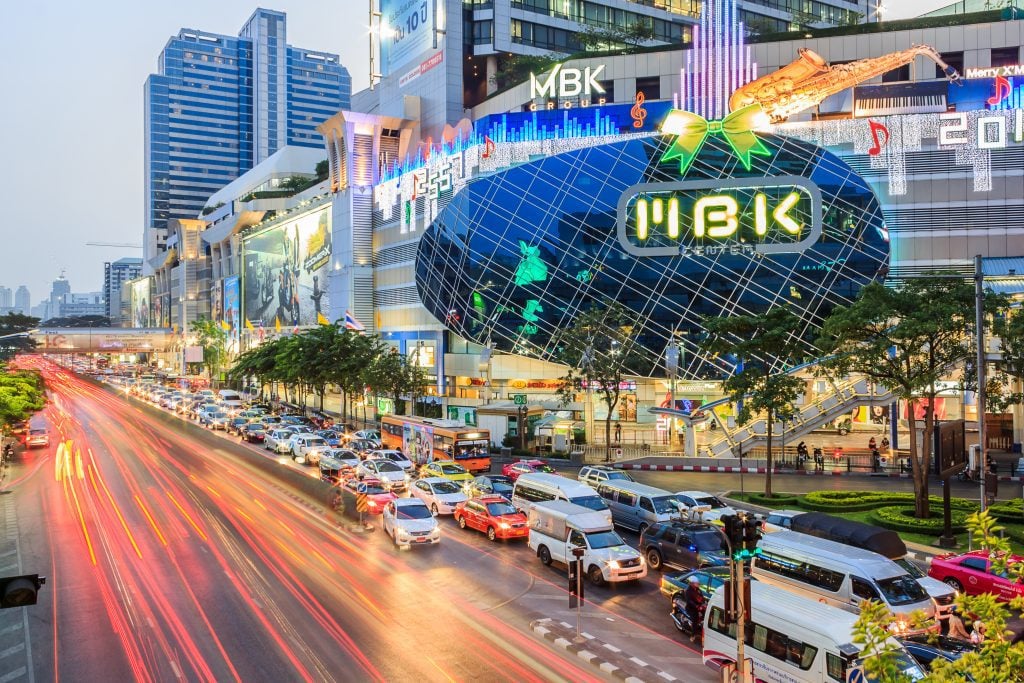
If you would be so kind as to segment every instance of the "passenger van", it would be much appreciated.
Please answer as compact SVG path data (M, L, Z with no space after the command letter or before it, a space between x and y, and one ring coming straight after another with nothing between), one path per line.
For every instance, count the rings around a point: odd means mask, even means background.
M651 524L670 521L673 516L679 517L679 510L676 497L668 491L636 482L620 480L609 480L597 486L598 493L605 501L611 511L613 522L617 525L643 533Z
M860 647L853 643L853 628L858 618L844 611L761 582L751 582L751 619L747 626L744 654L751 661L753 679L775 683L785 682L816 683L826 682L849 683L868 680L864 674ZM736 623L726 624L724 617L724 590L719 588L710 600L705 614L703 660L706 666L718 670L735 665L737 650ZM926 675L898 641L890 637L888 642L894 648L899 670L911 681L921 680Z
M220 390L218 393L217 398L221 405L227 408L236 410L242 408L243 402L241 395L237 392L232 390Z
M787 530L765 535L760 542L761 553L752 558L751 575L761 581L804 594L833 606L855 613L859 613L859 603L863 600L876 600L883 604L895 615L898 626L905 630L911 613L919 610L929 617L935 617L935 604L923 587L904 569L891 560L871 551Z
M524 473L516 480L511 499L512 504L522 512L527 513L532 503L556 500L567 501L605 514L608 522L612 524L612 514L605 502L594 489L586 485L559 475L543 473Z

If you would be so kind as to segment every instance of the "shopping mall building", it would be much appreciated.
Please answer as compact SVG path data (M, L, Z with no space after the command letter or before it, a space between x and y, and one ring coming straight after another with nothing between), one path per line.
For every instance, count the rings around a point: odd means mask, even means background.
M941 270L969 271L978 253L996 289L1020 292L1016 270L1024 265L1024 21L994 12L823 30L744 42L730 18L730 2L712 3L688 47L570 60L488 98L453 122L443 101L453 89L450 61L461 53L444 42L461 40L453 28L383 80L318 128L326 140L330 177L293 198L254 199L248 183L269 181L260 167L240 178L208 218L204 272L217 299L210 311L228 319L239 347L349 312L428 370L434 393L455 409L526 393L531 404L551 401L564 370L556 363L559 335L583 309L611 299L632 310L644 353L617 417L624 421L654 422L648 409L663 404L669 389L664 352L673 338L683 347L675 397L698 403L718 396L713 378L729 371L728 359L710 358L695 346L702 316L763 311L783 303L799 313L803 333L813 330L836 305L851 302L865 283Z

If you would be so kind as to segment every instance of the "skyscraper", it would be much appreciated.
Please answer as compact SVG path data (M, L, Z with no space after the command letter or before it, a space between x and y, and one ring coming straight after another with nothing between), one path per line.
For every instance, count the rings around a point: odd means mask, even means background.
M14 295L14 308L21 313L28 315L31 310L31 299L29 291L25 285L19 286Z
M349 106L352 80L337 55L289 46L286 41L286 15L280 11L257 9L235 37L184 28L169 40L159 57L157 74L150 75L145 84L145 257L148 262L164 252L169 218L196 218L210 195L287 144L321 149L324 143L314 127L334 113Z
M71 286L63 273L53 282L49 299L50 305L50 317L61 315L61 307L66 303L70 303Z
M103 299L106 305L106 314L110 319L113 326L120 326L120 309L122 284L140 276L142 272L142 258L123 258L113 262L104 263Z
M8 309L12 307L13 297L12 290L5 286L0 286L0 309Z

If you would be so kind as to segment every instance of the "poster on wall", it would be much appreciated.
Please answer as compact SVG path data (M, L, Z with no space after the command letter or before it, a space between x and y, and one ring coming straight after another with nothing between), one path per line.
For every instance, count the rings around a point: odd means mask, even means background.
M160 326L153 318L152 304L153 300L150 287L153 279L147 277L132 282L130 292L131 327L138 328L156 327Z
M236 342L238 338L240 329L240 281L238 276L232 276L224 279L223 284L223 304L221 320L228 326L227 333L229 341Z
M325 208L262 231L243 240L244 266L244 315L253 325L272 330L276 327L311 326L318 323L318 313L326 316L329 309L327 279L331 253L330 211Z
M382 73L386 76L433 47L434 33L434 10L435 0L381 0L380 6L382 18L380 50L382 65Z
M432 428L428 426L407 423L403 424L403 445L406 456L412 463L420 465L433 461L433 439Z

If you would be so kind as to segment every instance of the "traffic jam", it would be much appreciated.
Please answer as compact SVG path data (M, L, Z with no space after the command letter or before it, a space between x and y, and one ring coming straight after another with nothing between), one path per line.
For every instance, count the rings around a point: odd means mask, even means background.
M752 582L751 624L765 636L745 640L754 667L794 681L853 680L860 671L860 652L849 647L860 600L880 601L892 615L890 644L899 649L904 673L922 677L934 661L954 659L978 647L978 640L965 632L954 603L958 594L992 593L1005 603L1024 594L1022 583L993 574L986 555L977 552L936 557L926 571L914 561L897 533L820 513L784 509L756 516L734 508L711 493L692 489L672 492L637 482L626 472L602 465L584 465L572 479L539 458L492 464L488 432L453 421L390 415L382 417L379 429L361 429L323 417L273 412L270 405L250 401L234 390L187 390L153 381L106 376L120 391L257 449L285 465L300 469L337 487L332 507L346 518L379 528L398 549L435 545L450 533L479 534L490 542L522 544L539 563L567 568L579 558L583 578L595 587L637 583L650 573L659 573L658 588L665 597L664 627L677 629L713 669L727 666L736 652L736 629L720 603L735 552L722 526L745 516L756 521L755 550L741 559ZM36 432L25 437L37 445L41 436ZM452 526L438 522L448 516Z

